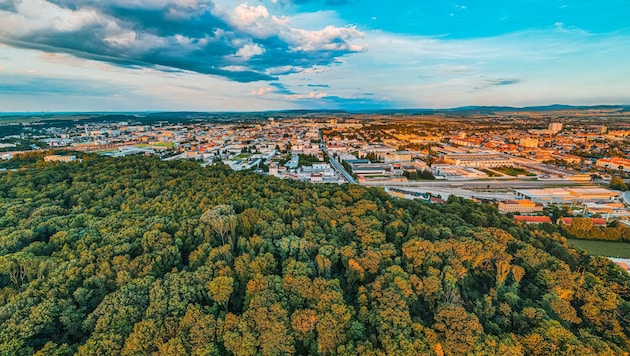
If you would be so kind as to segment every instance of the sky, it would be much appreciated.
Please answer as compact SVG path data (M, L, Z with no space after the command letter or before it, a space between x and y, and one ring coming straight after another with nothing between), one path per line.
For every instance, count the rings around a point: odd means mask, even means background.
M343 0L123 0L0 0L0 112L109 111L252 111L300 109L325 109L366 110L402 108L447 108L478 105L504 106L630 104L630 0L522 0L500 1L480 0L458 1L415 0L407 1Z

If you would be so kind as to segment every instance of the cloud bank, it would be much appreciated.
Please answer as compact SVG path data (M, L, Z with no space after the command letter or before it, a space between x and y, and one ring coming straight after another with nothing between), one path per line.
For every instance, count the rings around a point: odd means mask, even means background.
M303 71L316 66L330 66L346 55L362 51L363 47L354 43L364 35L352 26L341 27L327 26L317 30L302 29L288 17L272 15L265 6L244 4L233 7L206 0L128 0L101 1L97 0L5 0L0 3L0 42L19 48L35 49L55 53L66 53L80 58L106 62L125 67L152 68L165 71L176 70L213 75L239 82L274 80L279 76Z

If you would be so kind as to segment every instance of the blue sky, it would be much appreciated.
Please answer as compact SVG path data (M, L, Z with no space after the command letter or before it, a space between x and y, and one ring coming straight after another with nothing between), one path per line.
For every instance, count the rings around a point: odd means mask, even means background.
M134 111L159 110L242 111L305 109L444 108L473 105L499 105L522 106L554 104L630 104L630 0L591 1L577 0L454 1L296 0L235 1L227 0L0 0L0 111Z

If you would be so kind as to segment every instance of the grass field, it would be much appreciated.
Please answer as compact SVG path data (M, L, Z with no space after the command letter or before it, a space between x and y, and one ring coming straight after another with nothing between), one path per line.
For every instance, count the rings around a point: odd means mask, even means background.
M536 176L528 170L522 168L514 167L507 167L503 166L505 167L499 167L493 168L493 170L501 173L516 177L517 176L522 175L531 176Z
M240 153L240 154L234 157L234 159L246 159L252 156L252 154L248 153Z
M587 251L592 255L597 255L610 257L623 258L630 258L630 243L618 242L602 241L586 240L570 239L569 242L574 244L577 247L583 250Z
M491 170L487 169L480 169L481 171L485 173L490 177L500 177L501 175Z

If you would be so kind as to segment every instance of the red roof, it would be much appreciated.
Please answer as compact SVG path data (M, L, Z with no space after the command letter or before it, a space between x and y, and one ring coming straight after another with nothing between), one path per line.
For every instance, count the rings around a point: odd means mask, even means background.
M527 223L552 223L551 219L547 216L517 216L519 215L515 216L514 217L515 220L520 221Z

